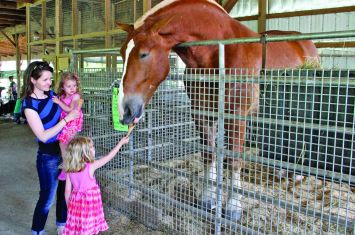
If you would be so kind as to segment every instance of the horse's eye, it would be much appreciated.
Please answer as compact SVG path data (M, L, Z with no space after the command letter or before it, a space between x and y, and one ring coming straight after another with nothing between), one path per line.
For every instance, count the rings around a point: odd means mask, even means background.
M146 58L149 54L148 52L143 52L145 53L140 53L139 58L140 56L140 59Z

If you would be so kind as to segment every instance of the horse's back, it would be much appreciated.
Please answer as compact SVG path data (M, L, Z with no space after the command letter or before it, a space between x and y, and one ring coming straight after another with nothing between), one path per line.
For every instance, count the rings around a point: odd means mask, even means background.
M317 61L319 60L319 56L315 44L310 40L299 40L295 41L273 42L269 42L267 48L267 68L293 68L298 66L304 63L308 59L313 59ZM291 31L269 30L271 31L266 31L260 34L264 34L272 36L281 35L298 35L302 33L295 31Z

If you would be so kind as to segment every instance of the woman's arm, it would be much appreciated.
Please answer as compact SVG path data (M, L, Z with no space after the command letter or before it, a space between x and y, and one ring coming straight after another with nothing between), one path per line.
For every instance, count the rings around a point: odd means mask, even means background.
M45 142L59 133L66 124L68 122L72 120L73 120L79 116L79 112L75 110L69 113L65 118L60 121L54 126L53 127L46 130L44 128L41 120L37 112L31 109L25 109L24 112L25 115L28 123L33 132L40 141Z
M70 179L69 174L66 174L65 192L65 198L67 206L69 206L69 201L70 195L72 191L72 184Z

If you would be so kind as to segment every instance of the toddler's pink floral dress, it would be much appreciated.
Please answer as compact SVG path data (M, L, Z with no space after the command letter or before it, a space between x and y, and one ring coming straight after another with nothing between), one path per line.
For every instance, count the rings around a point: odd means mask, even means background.
M83 122L83 113L81 109L79 118L73 120L67 123L60 133L58 134L57 139L61 142L67 144L74 138L76 134L82 130ZM64 94L59 99L67 105L70 106L70 105L75 94L72 95L66 98ZM67 116L68 114L63 110L62 110L60 118L61 120Z

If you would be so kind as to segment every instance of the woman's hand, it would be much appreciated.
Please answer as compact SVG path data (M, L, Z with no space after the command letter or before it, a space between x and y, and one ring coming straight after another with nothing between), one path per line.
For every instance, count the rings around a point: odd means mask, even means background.
M60 101L58 97L57 96L53 96L52 99L52 100L54 103L59 104Z
M72 110L65 118L67 122L71 121L77 118L79 118L80 114L81 113L77 110Z

